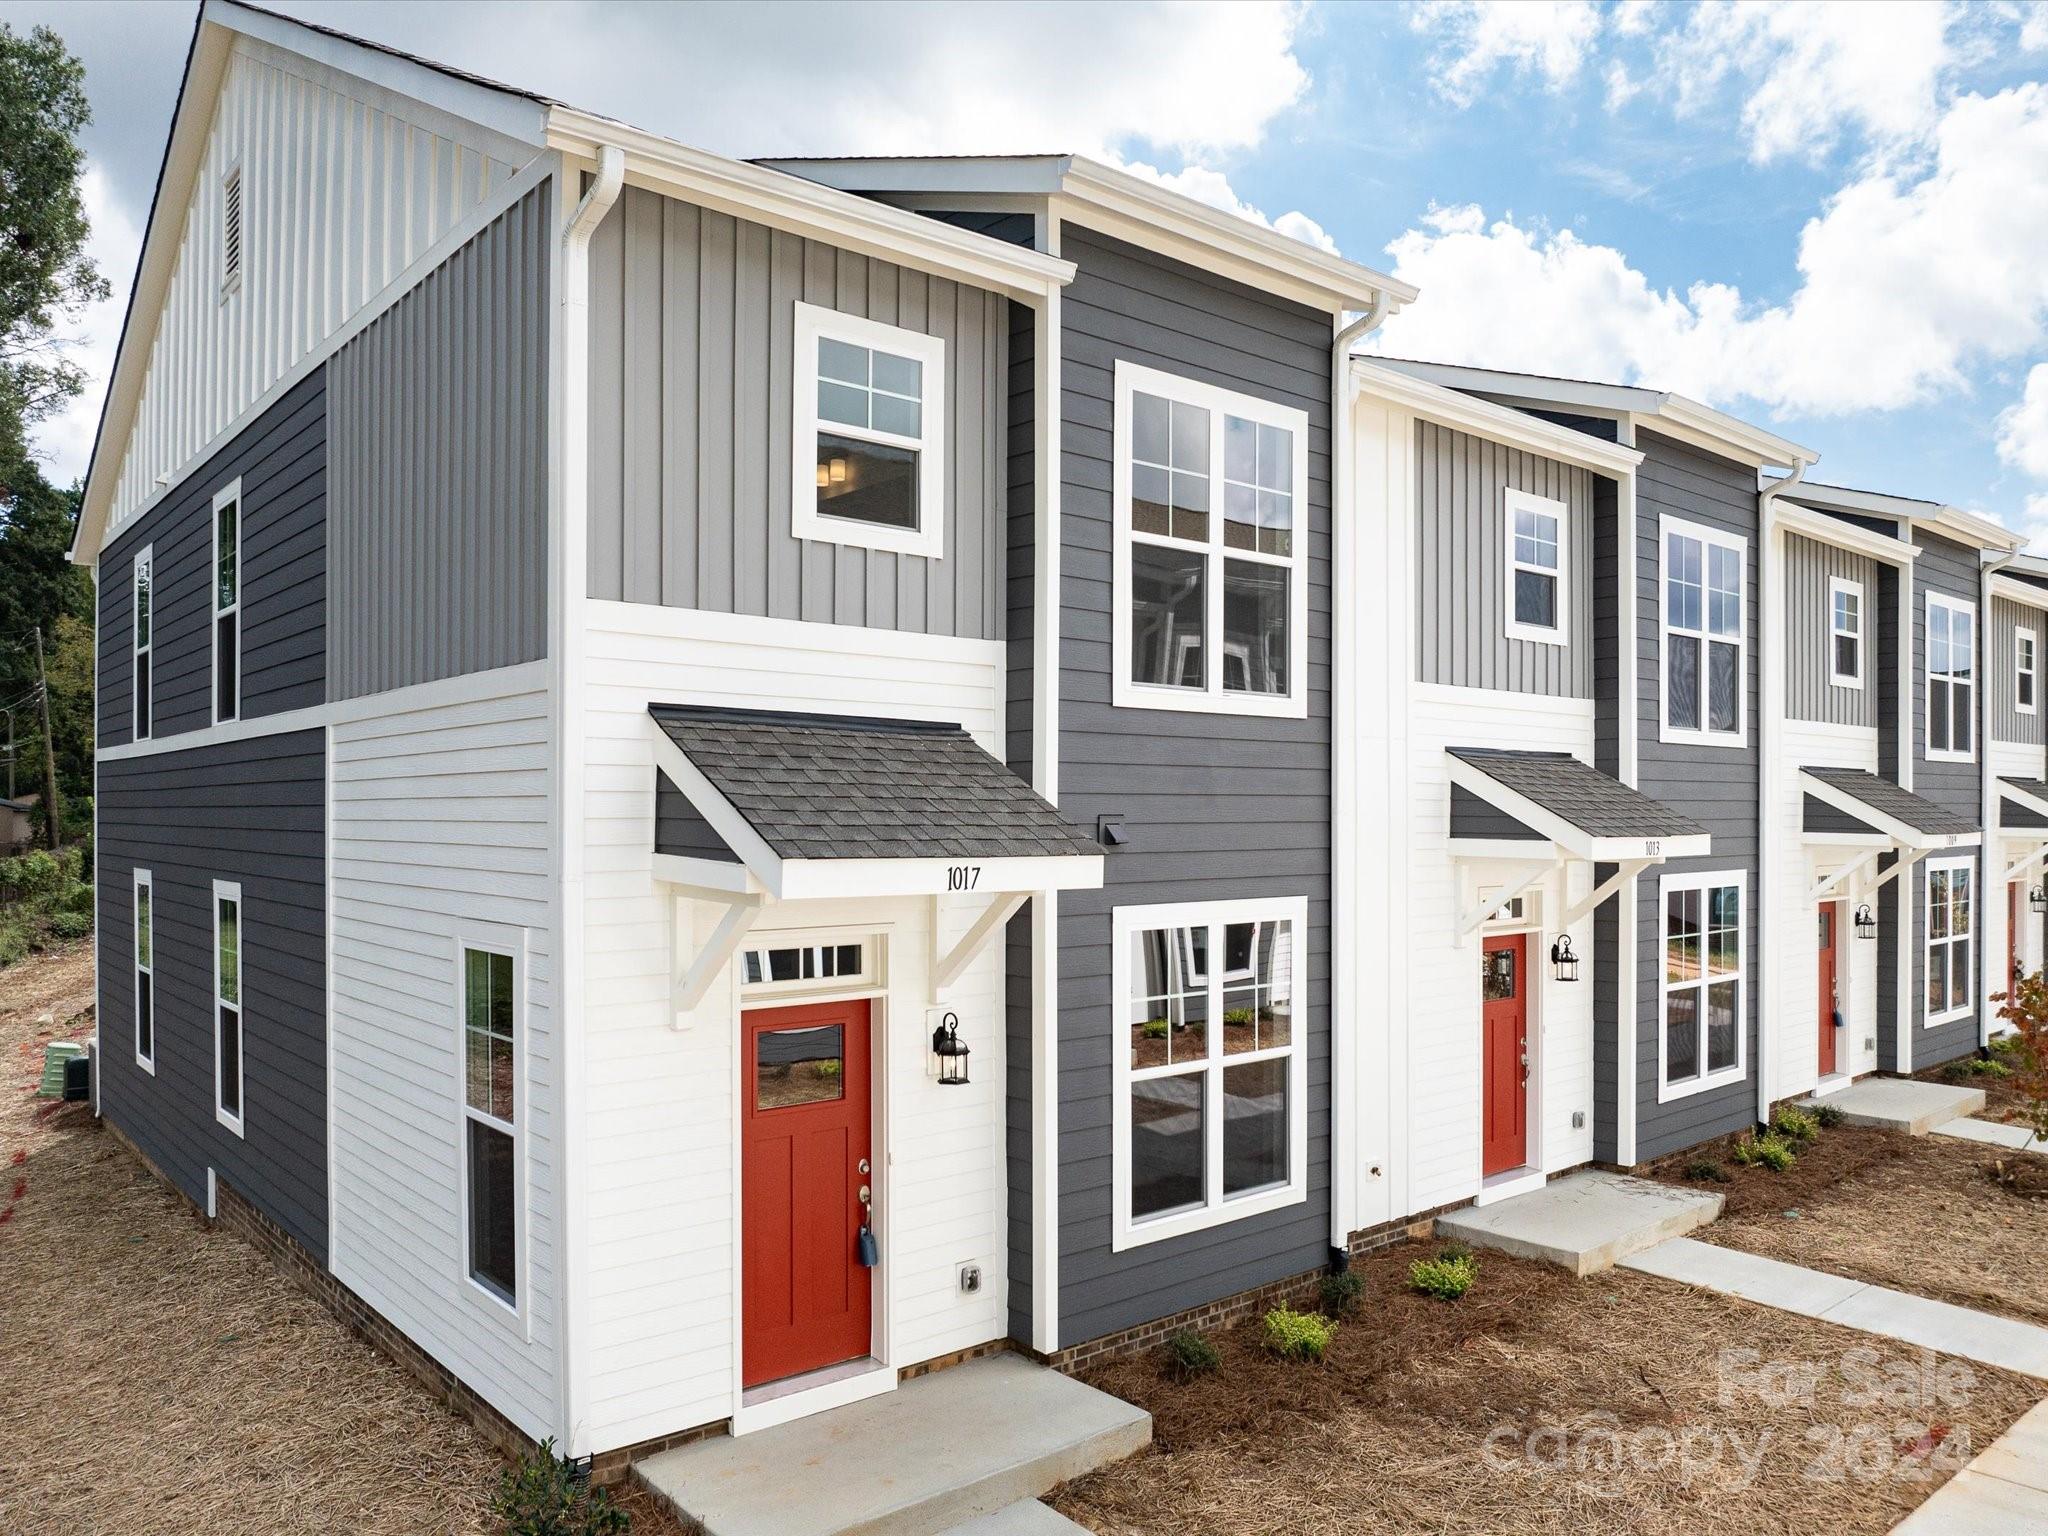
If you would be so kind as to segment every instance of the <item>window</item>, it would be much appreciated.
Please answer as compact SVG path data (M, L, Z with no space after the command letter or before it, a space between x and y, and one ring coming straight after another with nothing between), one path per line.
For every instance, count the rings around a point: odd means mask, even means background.
M1863 587L1859 583L1831 577L1829 587L1830 683L1836 687L1862 688Z
M133 577L133 736L137 741L149 738L152 728L153 642L152 580L153 548L146 545L135 557Z
M1297 1019L1299 961L1306 928L1306 901L1283 899L1117 908L1113 915L1116 1083L1114 1160L1116 1196L1115 1247L1129 1247L1292 1204L1306 1199L1306 1111L1305 1054Z
M1744 601L1747 540L1668 518L1663 523L1664 642L1664 740L1740 746L1745 738L1746 651Z
M238 1135L242 1134L244 1118L244 1001L242 981L242 898L239 884L217 881L213 885L214 919L214 990L216 1107L217 1119Z
M244 233L242 176L240 167L236 166L228 172L223 182L222 244L221 251L221 298L225 300L239 288L242 276Z
M1307 421L1305 413L1119 361L1115 377L1114 703L1121 706L1301 717L1305 715Z
M1926 892L1926 1007L1923 1023L1932 1026L1969 1015L1974 1009L1972 978L1973 905L1972 898L1973 866L1969 857L1929 862Z
M1567 597L1565 570L1567 511L1565 503L1510 489L1505 492L1504 515L1508 579L1506 585L1506 633L1510 638L1540 643L1561 644L1567 643Z
M516 1310L519 1298L517 1125L521 1101L516 957L511 952L465 945L461 950L461 998L464 1065L464 1139L468 1277L486 1293Z
M741 957L740 983L750 991L844 989L870 983L877 979L870 965L871 943L858 939L809 943L793 943L744 950Z
M945 340L798 302L795 307L793 533L799 537L938 559L944 554Z
M2014 664L2015 692L2014 701L2016 711L2021 714L2034 714L2038 712L2037 691L2037 634L2032 628L2018 627L2015 631L2015 657Z
M213 598L214 722L235 721L239 715L239 611L240 481L236 481L215 497L213 519Z
M1745 1057L1744 1000L1745 985L1743 912L1746 876L1738 872L1666 877L1660 884L1665 930L1664 979L1662 989L1661 1078L1660 1099L1671 1099L1743 1078Z
M153 991L153 878L151 870L137 868L133 875L135 1034L135 1053L137 1065L150 1072L154 1072Z
M1969 761L1974 758L1974 606L1929 593L1926 611L1926 755L1930 760Z

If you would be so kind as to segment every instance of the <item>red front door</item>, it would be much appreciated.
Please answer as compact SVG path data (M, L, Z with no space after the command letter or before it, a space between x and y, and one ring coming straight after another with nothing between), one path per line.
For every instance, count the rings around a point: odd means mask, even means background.
M867 1355L871 1345L871 1271L859 1263L857 1235L863 1219L862 1191L871 1188L870 1004L856 1001L749 1011L743 1015L743 1382L749 1387Z
M1526 1124L1527 1029L1526 1020L1526 935L1489 940L1484 948L1482 975L1484 1054L1482 1171L1485 1176L1524 1166L1527 1159Z
M1818 975L1819 1074L1824 1077L1837 1071L1837 1038L1840 1013L1838 981L1838 958L1839 908L1834 902L1819 906Z

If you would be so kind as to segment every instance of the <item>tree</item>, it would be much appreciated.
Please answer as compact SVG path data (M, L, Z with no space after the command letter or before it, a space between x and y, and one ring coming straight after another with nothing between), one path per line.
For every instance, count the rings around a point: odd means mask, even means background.
M90 637L95 609L90 573L68 560L78 494L52 488L32 463L20 461L0 489L0 707L30 695L36 683L31 641L35 627L43 628L53 676L51 706L61 797L66 802L91 794L92 762ZM34 774L25 770L39 760L40 738L32 709L15 713L18 789L34 791ZM85 665L81 678L77 662L78 636L67 634L65 620L83 628Z
M2022 1118L2039 1142L2048 1143L2048 972L2038 972L2020 976L2011 992L1993 994L1992 1001L2000 1003L1998 1014L2013 1025L2021 1038L2009 1060L2014 1084L2024 1099Z

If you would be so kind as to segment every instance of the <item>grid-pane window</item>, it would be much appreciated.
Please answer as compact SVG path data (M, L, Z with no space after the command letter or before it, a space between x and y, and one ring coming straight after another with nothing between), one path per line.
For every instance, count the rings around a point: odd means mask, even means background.
M224 493L214 509L213 619L214 631L214 717L217 722L237 720L239 712L240 523L238 494Z
M1566 509L1563 503L1514 490L1504 492L1504 519L1507 536L1507 633L1511 638L1548 643L1564 642L1566 597L1565 572Z
M2015 630L2014 655L2014 708L2021 713L2035 713L2037 709L2037 638L2034 629L2021 627Z
M1930 1023L1967 1014L1973 1008L1972 959L1974 928L1972 865L1966 860L1930 865L1927 877L1926 1019Z
M216 882L214 889L214 937L216 1096L217 1116L238 1129L244 1115L244 1027L242 899L239 886Z
M1963 760L1974 753L1974 661L1975 657L1974 608L1930 593L1926 607L1926 744L1929 755L1940 754Z
M1743 1029L1744 968L1743 883L1732 876L1711 876L1667 878L1662 887L1664 926L1662 1045L1664 1087L1684 1091L1741 1075L1744 1052Z
M153 679L153 632L152 549L146 548L136 555L133 572L132 678L133 736L138 740L149 738L152 728Z
M154 1069L153 907L153 877L149 870L137 869L134 875L133 902L135 999L135 1050L138 1064Z
M468 1273L475 1282L509 1305L517 1305L517 1117L519 1072L514 959L510 953L467 947L462 950L462 997Z
M1747 548L1742 541L1689 526L1666 526L1664 541L1665 734L1683 739L1741 742L1745 690L1744 575Z
M795 535L940 559L943 555L944 340L926 334L799 302L796 308L797 341Z
M1830 681L1837 686L1862 687L1863 592L1860 584L1836 580L1830 583L1829 609Z

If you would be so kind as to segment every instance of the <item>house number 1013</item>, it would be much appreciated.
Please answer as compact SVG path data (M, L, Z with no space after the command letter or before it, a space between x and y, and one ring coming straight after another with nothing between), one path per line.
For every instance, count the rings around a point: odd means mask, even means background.
M977 887L981 870L979 865L948 866L947 877L947 887L949 891L970 891Z

